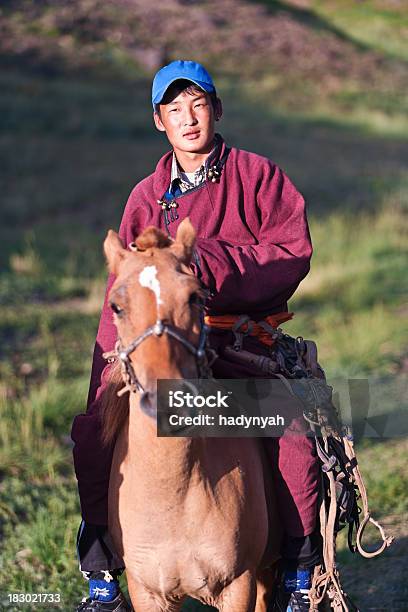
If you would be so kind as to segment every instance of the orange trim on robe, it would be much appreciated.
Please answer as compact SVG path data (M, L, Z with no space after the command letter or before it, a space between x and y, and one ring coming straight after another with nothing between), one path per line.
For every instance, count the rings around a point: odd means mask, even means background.
M205 315L205 323L211 327L221 329L230 330L240 317L240 315ZM253 327L250 335L255 336L264 344L267 346L272 346L274 342L270 334L254 321L250 321ZM281 312L275 314L269 315L263 319L266 322L272 327L276 328L281 324L293 318L294 314L295 313ZM244 323L239 329L245 333L248 329L248 323Z

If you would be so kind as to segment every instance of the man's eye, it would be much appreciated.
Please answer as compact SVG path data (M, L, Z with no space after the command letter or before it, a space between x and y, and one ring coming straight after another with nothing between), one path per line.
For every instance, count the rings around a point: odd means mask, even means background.
M119 316L124 312L123 309L113 302L110 302L110 306L112 310L115 314L119 315Z

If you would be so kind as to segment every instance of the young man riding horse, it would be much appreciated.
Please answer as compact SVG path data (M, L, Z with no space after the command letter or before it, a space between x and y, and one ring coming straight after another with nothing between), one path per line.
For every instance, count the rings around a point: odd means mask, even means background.
M308 272L312 250L306 215L304 199L281 169L267 158L228 146L213 127L222 115L222 106L210 76L202 65L190 61L175 61L161 69L154 77L152 95L155 126L165 133L173 149L160 159L153 173L135 186L126 205L119 234L126 247L147 227L155 225L173 238L181 221L188 216L197 232L192 269L210 294L205 307L211 329L210 344L221 355L212 365L214 378L249 378L260 374L249 364L231 362L222 350L232 339L231 327L244 314L254 321L266 321L274 328L292 316L288 313L287 302ZM109 371L102 354L113 350L117 336L109 305L105 299L95 346L87 412L76 417L73 424L74 458L83 518L78 534L78 551L81 571L89 581L90 597L77 608L84 612L92 610L123 612L130 609L119 588L117 578L123 570L123 561L115 551L107 529L109 475L113 450L102 446L100 417L101 399L106 390ZM319 468L313 440L305 435L308 430L301 414L292 419L283 437L265 439L265 445L271 464L284 533L282 549L282 574L271 610L309 610L308 592L314 567L320 560L320 538L316 524ZM259 355L268 355L268 348L255 333L243 336L243 348ZM111 273L108 283L107 294L115 279Z

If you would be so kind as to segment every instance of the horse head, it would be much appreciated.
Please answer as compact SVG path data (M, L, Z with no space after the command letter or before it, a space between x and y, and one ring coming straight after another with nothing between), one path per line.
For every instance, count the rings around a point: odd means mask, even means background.
M196 234L188 217L180 224L174 241L157 228L149 227L126 249L116 233L110 229L103 245L109 268L116 278L108 297L109 304L113 311L119 339L118 355L131 390L141 392L141 407L146 413L154 415L156 407L156 379L186 379L200 378L199 365L205 357L204 352L205 336L202 316L203 290L190 268Z

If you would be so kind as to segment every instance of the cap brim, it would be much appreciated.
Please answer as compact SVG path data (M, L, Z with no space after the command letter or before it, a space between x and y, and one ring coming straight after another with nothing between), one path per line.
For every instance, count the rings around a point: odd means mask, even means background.
M208 83L202 81L194 80L190 78L186 78L185 76L178 76L170 80L168 84L157 93L155 97L152 101L153 106L157 104L160 104L166 92L172 83L179 80L186 80L191 82L198 86L199 88L208 93L214 92L215 90L214 86L213 86Z

